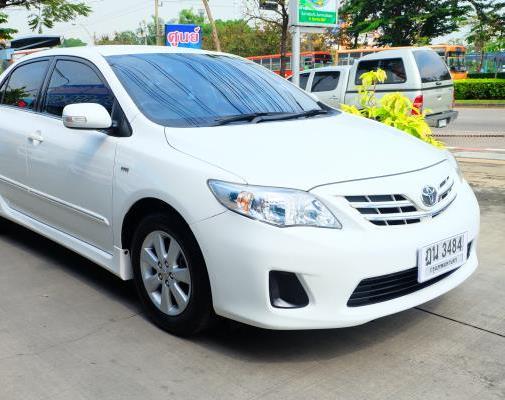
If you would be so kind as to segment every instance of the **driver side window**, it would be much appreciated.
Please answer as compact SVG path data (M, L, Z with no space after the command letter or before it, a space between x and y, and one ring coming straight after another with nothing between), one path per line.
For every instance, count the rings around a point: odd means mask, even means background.
M78 103L98 103L105 107L111 115L114 98L112 93L93 69L89 66L81 62L65 60L59 60L55 65L47 91L44 109L43 111L52 115L61 116L64 108L66 105Z

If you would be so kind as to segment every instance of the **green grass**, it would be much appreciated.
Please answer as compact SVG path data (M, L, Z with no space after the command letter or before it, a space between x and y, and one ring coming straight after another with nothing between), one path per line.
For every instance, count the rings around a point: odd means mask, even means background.
M456 105L475 104L481 104L500 105L505 105L505 99L497 100L496 99L492 100L476 99L474 100L456 100Z

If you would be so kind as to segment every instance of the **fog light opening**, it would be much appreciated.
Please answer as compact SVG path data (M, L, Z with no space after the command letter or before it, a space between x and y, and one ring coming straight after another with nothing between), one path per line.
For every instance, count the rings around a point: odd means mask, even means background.
M303 308L309 304L309 298L299 279L296 274L282 271L270 271L269 278L270 299L272 307L286 309Z

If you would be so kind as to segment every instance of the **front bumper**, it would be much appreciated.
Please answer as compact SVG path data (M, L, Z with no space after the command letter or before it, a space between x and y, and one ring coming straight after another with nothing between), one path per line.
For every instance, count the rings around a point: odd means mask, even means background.
M347 307L348 300L359 283L364 279L410 269L416 266L416 256L418 249L426 245L452 236L457 233L468 232L468 241L473 241L475 250L479 227L479 208L473 193L467 183L458 183L458 195L449 208L435 219L411 225L382 227L373 225L351 210L333 210L344 225L342 230L303 227L289 228L278 228L229 212L224 213L192 226L207 263L215 310L217 314L248 324L271 329L315 329L345 327L362 324L377 318L411 308L437 297L457 286L472 274L478 264L476 252L472 251L466 263L451 275L428 287L402 297L376 304L359 307ZM309 305L298 309L279 309L271 306L269 294L269 274L271 270L296 273L309 297ZM344 184L345 190L350 190L349 184ZM324 199L324 190L318 193ZM392 181L406 178L391 178ZM392 183L385 179L385 185Z
M439 127L439 122L444 120L447 121L447 125L452 122L454 122L457 118L459 114L459 112L454 110L449 110L444 112L435 114L427 115L426 117L426 121L430 127Z

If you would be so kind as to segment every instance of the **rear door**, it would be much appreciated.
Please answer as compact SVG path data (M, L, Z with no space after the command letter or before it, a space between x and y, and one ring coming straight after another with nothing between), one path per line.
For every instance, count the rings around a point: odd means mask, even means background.
M11 210L25 212L31 203L32 197L28 190L27 146L34 142L39 133L37 106L40 98L41 90L50 62L50 58L40 58L32 61L23 63L18 66L10 73L9 77L0 84L0 208L4 207Z
M341 71L327 71L316 71L311 83L310 92L317 96L321 101L329 105L329 106L337 108L344 101L340 97L340 93Z
M414 56L421 78L422 88L422 92L424 99L424 110L431 114L437 114L446 111L453 109L454 85L448 67L440 56L434 51L426 49L413 51Z

